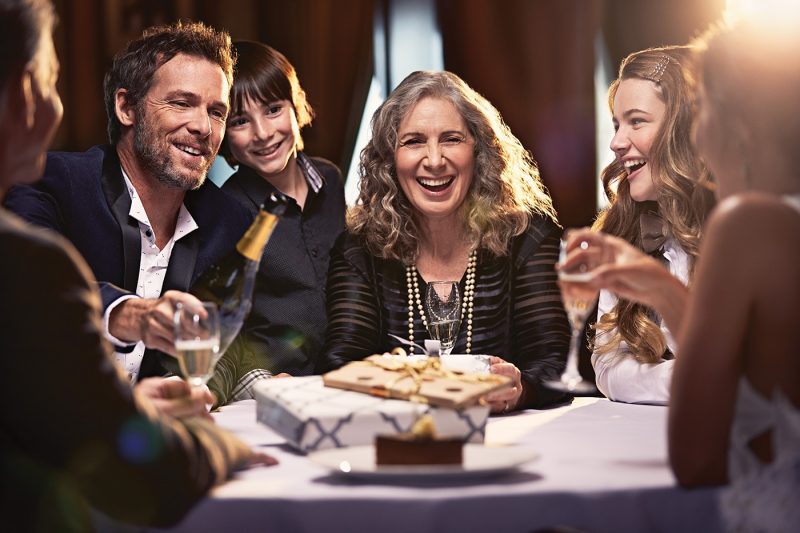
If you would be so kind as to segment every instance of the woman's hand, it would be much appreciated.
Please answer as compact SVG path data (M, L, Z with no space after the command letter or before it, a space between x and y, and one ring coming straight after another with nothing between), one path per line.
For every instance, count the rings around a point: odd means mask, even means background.
M585 284L598 290L605 289L615 293L618 297L638 302L655 308L658 294L662 291L665 284L670 284L671 275L664 265L622 239L587 229L581 229L568 232L568 257L558 268L562 270L578 264L585 263L598 265L590 271Z
M586 282L588 286L613 292L617 297L637 302L655 309L665 321L671 332L676 336L681 332L681 321L688 297L688 290L683 283L671 274L665 265L620 238L587 229L569 231L567 260L558 268L564 268L585 261L594 261L598 266L591 270ZM580 242L586 242L589 246L581 247Z
M521 398L523 389L520 370L513 364L506 361L500 357L490 356L490 372L494 374L503 375L512 379L512 387L501 390L490 394L487 398L492 413L505 413L517 408Z

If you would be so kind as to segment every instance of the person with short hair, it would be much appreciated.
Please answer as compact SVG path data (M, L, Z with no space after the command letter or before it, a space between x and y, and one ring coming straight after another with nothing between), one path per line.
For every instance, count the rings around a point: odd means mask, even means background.
M5 531L93 531L91 508L119 521L143 525L174 526L212 486L225 480L235 468L255 460L274 465L274 460L262 454L254 454L245 444L201 417L174 418L160 415L148 396L161 396L163 401L189 395L186 382L162 382L155 392L132 391L112 357L111 346L104 340L100 296L89 269L75 248L62 236L32 226L0 206L0 376L0 399L4 407L0 416L0 476L3 486L0 516ZM44 170L45 154L64 112L56 86L59 67L51 35L55 16L50 0L0 0L0 113L0 200L12 185L35 182Z
M107 332L116 349L116 357L134 383L147 377L179 373L173 345L172 318L176 303L198 301L186 292L195 278L234 247L253 219L242 206L205 179L219 148L228 114L233 64L229 35L199 23L178 23L151 28L127 44L115 57L104 84L110 144L79 153L50 152L43 179L32 186L16 187L7 194L6 207L30 222L58 231L72 242L87 261L101 286ZM197 396L198 406L214 400L207 394Z
M229 349L230 356L224 364L234 367L230 372L218 374L236 376L238 380L219 387L221 393L234 399L252 398L252 386L256 380L278 374L307 375L313 373L313 358L321 350L326 325L325 290L331 248L344 227L345 202L342 175L332 162L305 154L301 129L311 124L314 114L292 64L277 50L258 42L242 41L233 44L237 60L231 99L231 111L221 152L237 170L223 185L222 189L236 198L254 215L263 199L272 191L280 191L291 199L264 252L257 276L252 309L239 336Z

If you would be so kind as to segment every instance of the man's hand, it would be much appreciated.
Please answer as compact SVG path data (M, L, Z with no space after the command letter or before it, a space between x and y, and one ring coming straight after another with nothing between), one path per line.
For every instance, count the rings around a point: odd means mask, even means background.
M206 386L193 388L182 379L175 377L165 378L154 377L144 379L134 387L134 393L147 397L160 413L167 414L178 418L194 416L200 416L212 420L211 416L208 411L208 406L214 404L215 398Z
M173 317L177 303L193 306L199 306L201 302L193 295L179 291L172 290L165 292L159 299L132 298L124 301L111 312L109 319L109 334L121 340L131 342L143 341L147 347L160 350L175 356L173 332Z

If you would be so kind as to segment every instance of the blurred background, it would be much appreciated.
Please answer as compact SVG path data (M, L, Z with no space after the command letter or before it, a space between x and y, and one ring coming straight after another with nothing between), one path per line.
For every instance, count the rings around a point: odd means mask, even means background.
M333 160L347 177L348 200L353 202L357 189L357 153L369 136L368 119L385 96L407 74L418 69L447 69L457 74L498 108L508 124L539 164L541 174L554 199L561 223L567 227L590 224L600 202L598 172L610 159L611 124L605 92L624 55L647 47L686 43L722 14L726 0L224 0L53 0L60 19L55 41L62 66L59 86L66 112L53 149L82 151L107 141L101 82L114 54L147 26L183 19L199 20L229 32L233 39L260 40L283 52L296 68L301 82L317 115L313 125L303 131L307 153ZM228 169L215 164L215 181L224 180Z

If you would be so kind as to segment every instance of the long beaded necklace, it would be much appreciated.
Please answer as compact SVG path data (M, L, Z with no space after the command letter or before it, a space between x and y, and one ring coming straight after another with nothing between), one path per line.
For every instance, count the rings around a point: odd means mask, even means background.
M473 250L470 254L467 267L464 294L462 301L462 318L466 316L467 332L465 353L471 353L472 337L473 304L475 287L477 256L477 250ZM427 329L427 321L420 295L416 272L416 265L407 265L406 270L406 276L408 295L408 339L412 344L414 340L414 325L415 303L420 315L423 324ZM410 353L414 354L414 348L411 344Z

